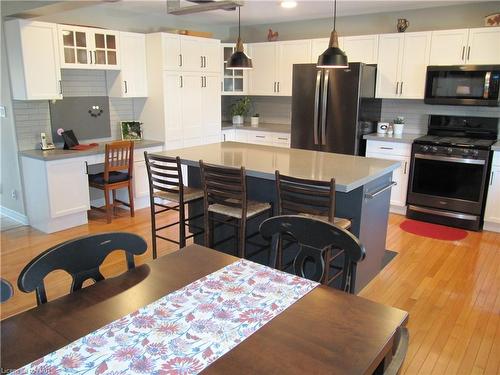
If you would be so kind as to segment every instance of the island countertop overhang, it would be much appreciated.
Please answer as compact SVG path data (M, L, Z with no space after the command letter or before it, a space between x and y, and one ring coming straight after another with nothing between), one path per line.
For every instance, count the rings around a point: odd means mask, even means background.
M231 167L245 167L247 176L274 180L276 170L285 175L313 180L328 181L333 177L336 181L336 191L343 192L349 192L393 171L400 166L400 162L371 158L298 149L293 149L234 142L223 142L205 145L157 152L153 154L167 156L180 157L182 164L190 166L198 166L201 159L206 163Z

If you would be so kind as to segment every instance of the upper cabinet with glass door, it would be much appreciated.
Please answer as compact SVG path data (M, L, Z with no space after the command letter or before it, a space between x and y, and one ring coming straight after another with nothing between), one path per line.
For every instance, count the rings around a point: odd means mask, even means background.
M61 67L66 68L89 69L120 69L119 50L119 33L115 31L99 29L65 25L58 25L61 59Z
M247 92L247 71L245 70L227 69L227 62L235 50L235 43L228 43L226 44L221 44L223 66L222 69L222 95L245 95ZM247 47L245 44L244 47L245 51L247 51Z

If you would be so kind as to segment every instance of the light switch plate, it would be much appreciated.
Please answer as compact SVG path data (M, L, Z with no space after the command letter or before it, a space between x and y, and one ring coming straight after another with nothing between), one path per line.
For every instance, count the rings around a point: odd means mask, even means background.
M1 105L0 106L0 118L5 118L6 116L6 110L5 106Z

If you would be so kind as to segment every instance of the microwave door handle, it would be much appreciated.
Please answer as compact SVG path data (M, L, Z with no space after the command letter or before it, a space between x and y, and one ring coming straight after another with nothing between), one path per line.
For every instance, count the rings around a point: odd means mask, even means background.
M326 129L327 107L328 100L329 78L329 73L330 75L329 69L325 70L325 76L323 86L322 102L321 115L321 143L322 145L326 145Z
M320 98L321 76L322 72L323 71L319 70L317 71L316 82L315 92L314 107L313 132L314 140L314 144L317 145L319 144L319 102Z

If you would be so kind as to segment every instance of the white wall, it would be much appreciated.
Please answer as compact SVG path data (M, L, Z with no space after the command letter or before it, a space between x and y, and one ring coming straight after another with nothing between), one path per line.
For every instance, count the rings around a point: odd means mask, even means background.
M340 36L388 33L396 32L397 18L405 18L409 20L410 26L407 31L423 31L445 29L477 27L484 26L484 16L500 11L500 2L481 2L470 4L386 13L341 17L337 19L337 30ZM292 22L246 26L242 26L242 35L244 42L258 42L267 41L267 35L269 27L279 32L279 40L287 40L329 37L332 26L332 18L321 19ZM228 41L233 41L237 33L237 27L232 27L229 33L230 37ZM342 2L338 2L338 9L342 6ZM298 6L304 6L303 2Z

